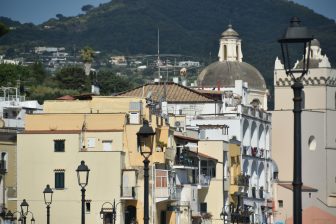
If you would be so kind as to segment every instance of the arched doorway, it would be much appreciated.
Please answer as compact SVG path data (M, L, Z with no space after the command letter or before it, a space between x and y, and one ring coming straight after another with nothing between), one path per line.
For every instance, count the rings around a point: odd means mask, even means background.
M135 224L136 218L136 207L131 205L130 205L126 207L125 214L125 224Z

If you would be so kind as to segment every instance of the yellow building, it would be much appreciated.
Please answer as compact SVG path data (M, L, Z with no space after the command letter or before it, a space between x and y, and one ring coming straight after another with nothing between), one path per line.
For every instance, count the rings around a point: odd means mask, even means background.
M12 210L12 211L16 209L16 191L17 187L16 178L17 175L16 170L16 141L17 135L16 130L4 129L0 129L0 153L1 159L0 163L1 168L4 168L6 172L2 175L0 185L1 183L0 201L1 205L7 209Z
M154 163L164 164L167 156L165 151L168 141L169 127L162 119L150 114L143 98L125 97L95 97L91 100L76 100L46 101L44 107L44 114L27 115L25 132L18 135L18 198L17 209L24 198L30 204L29 209L33 212L37 222L46 222L46 212L42 192L46 184L50 184L54 192L53 202L51 206L51 222L66 223L74 223L80 221L81 209L81 195L75 171L81 160L85 161L91 171L86 193L86 217L87 223L101 223L100 212L104 202L111 202L115 199L117 203L117 223L128 223L133 219L137 220L139 224L143 222L143 159L138 150L136 134L142 124L142 119L150 120L152 126L156 133L153 148L153 153L150 158L151 172L149 176L153 177ZM110 218L111 206L103 207L106 219ZM149 203L152 212L155 203ZM154 183L154 179L150 179L150 187ZM150 202L154 201L150 190Z

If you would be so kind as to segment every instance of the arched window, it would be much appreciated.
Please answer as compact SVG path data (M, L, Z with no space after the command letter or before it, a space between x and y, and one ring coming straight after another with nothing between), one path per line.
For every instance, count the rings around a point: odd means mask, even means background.
M227 60L227 47L228 46L224 45L224 60Z
M308 142L308 144L309 150L314 151L316 150L317 144L316 140L314 136L310 136Z
M237 44L236 49L236 59L238 62L239 58L239 49Z

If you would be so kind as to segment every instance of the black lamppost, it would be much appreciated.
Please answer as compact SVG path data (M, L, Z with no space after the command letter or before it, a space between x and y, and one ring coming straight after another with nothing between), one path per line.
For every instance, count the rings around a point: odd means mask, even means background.
M46 209L47 207L47 224L50 224L50 206L52 202L52 197L53 193L52 189L51 189L49 184L47 185L46 186L46 187L43 192L44 196L44 201L47 206Z
M3 199L2 210L0 214L0 215L4 220L5 218L6 212L7 208L6 210L5 195L5 189L6 187L5 176L7 172L5 156L6 154L4 151L2 154L1 152L0 169L0 175L2 176L3 186L3 190L2 194Z
M79 186L81 186L82 197L82 201L81 218L81 224L85 224L85 187L86 187L88 183L89 173L90 170L83 160L82 160L76 171L77 173L78 182Z
M12 223L13 222L13 218L14 216L12 212L10 211L12 210L8 210L8 211L5 215L5 220L11 221L9 222Z
M310 48L313 37L306 27L301 26L299 18L293 17L290 22L290 26L286 30L282 38L277 41L281 44L283 62L286 73L286 75L290 77L293 82L292 87L294 94L294 110L293 108L294 116L294 163L293 167L294 169L292 186L293 184L293 210L294 224L302 224L302 176L301 129L302 94L303 85L302 81L305 74L307 74L309 67ZM293 69L293 61L291 59L290 51L294 51L300 47L303 51L303 59L300 66L300 64Z
M26 224L26 216L28 215L28 211L29 205L24 198L21 204L20 203L21 211L21 216L23 220L23 224Z
M141 154L144 158L143 162L144 164L144 224L149 224L149 189L149 158L151 156L152 152L153 137L155 134L152 127L150 127L148 122L149 121L145 120L143 122L143 126L141 127L137 133L138 147L140 147L140 152Z
M31 224L35 224L35 221L33 213L30 211L27 212L30 213L32 216L31 220Z
M15 219L16 221L16 217L14 217L15 213L16 213L20 214L20 219L19 217L20 221L21 222L22 222L21 215L21 212L16 211L15 210L13 214L10 210L9 210L6 215L6 220L9 220L11 224L12 223L13 223Z

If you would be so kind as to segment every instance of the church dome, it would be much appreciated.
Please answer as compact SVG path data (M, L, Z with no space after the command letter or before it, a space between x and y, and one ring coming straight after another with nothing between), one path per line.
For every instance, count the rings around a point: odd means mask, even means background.
M211 64L204 69L200 74L197 79L198 85L207 88L213 88L218 86L223 87L235 87L235 80L242 80L248 83L248 87L253 89L264 90L266 89L266 84L264 79L260 72L256 68L249 64L244 62L234 61L221 61L223 62L218 61Z
M311 46L316 46L320 47L320 43L317 39L313 39L311 42Z
M234 29L233 30L231 23L229 26L228 24L228 28L221 34L221 37L225 38L230 37L237 37L238 39L239 35Z

